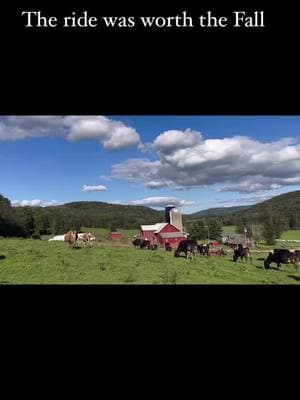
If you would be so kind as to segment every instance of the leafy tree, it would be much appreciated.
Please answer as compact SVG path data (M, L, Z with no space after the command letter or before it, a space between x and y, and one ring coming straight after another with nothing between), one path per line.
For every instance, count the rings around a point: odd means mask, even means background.
M33 222L35 232L40 234L44 234L48 233L49 225L49 221L47 212L43 209L37 209L34 214L34 224Z
M263 228L262 230L262 234L267 244L275 244L277 238L280 238L282 232L288 228L288 222L284 215L278 213L272 209L265 208L263 212L261 212L260 216L262 223Z
M189 236L191 239L198 240L202 240L207 238L207 233L208 231L202 219L201 219L190 222L187 226L188 232L189 232Z
M33 211L32 207L18 207L16 210L15 214L18 221L24 232L27 237L30 237L34 231L34 220Z
M222 222L220 219L214 218L212 218L207 221L207 225L209 230L209 239L212 239L220 241L222 236Z

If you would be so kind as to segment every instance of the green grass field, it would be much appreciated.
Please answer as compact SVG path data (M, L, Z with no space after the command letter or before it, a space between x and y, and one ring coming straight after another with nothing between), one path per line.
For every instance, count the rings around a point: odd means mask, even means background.
M290 230L283 232L282 236L281 234L281 239L288 240L300 240L300 230Z
M228 234L235 233L235 228L237 228L233 225L228 225L230 226L223 226L223 233L224 235Z
M162 250L154 251L142 250L131 247L112 245L108 243L95 243L91 249L80 247L73 249L63 242L49 242L45 240L15 239L0 239L0 284L7 284L296 284L300 282L300 269L296 272L293 266L289 265L285 266L283 271L276 270L274 264L271 270L263 270L263 261L258 261L257 258L266 256L266 253L253 253L253 265L240 262L233 263L231 253L223 259L212 255L210 260L198 257L194 260L187 260L183 258L175 258L173 254Z
M109 240L109 235L110 231L108 229L102 228L94 228L82 227L81 231L85 232L89 232L93 235L99 240L105 241ZM129 240L135 235L139 233L140 232L136 229L126 229L128 230L122 229L118 229L118 232L122 233L122 237L121 242L126 242L127 244ZM121 241L116 241L119 242Z

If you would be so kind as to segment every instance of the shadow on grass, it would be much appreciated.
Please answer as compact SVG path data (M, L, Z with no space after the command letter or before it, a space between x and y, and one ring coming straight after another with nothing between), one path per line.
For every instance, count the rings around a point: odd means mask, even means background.
M0 260L5 259L7 257L4 255L0 255Z
M288 275L288 277L293 279L297 281L300 281L300 276L292 275Z
M266 269L262 266L255 265L257 266L254 266L258 269L261 269L266 271L271 270L273 270L281 272L285 272L284 269L279 269L276 267L275 266L273 267L269 266L271 267L268 269Z

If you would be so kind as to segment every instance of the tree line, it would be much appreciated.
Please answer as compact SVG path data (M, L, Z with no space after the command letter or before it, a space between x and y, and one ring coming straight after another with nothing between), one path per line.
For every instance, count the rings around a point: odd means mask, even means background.
M191 238L198 240L203 240L207 239L220 241L222 237L222 230L223 226L234 225L236 233L242 234L246 231L248 237L254 239L255 242L259 242L263 241L267 244L273 245L276 243L276 239L279 239L284 231L299 229L300 219L300 215L299 211L292 214L279 212L275 207L270 206L266 206L260 208L256 214L247 214L247 213L229 216L227 215L223 216L204 218L206 217L190 220L186 220L186 226Z
M145 207L137 206L126 206L97 202L85 202L69 203L68 205L45 207L12 207L10 201L0 194L0 236L32 237L37 238L41 235L48 234L54 235L66 233L69 229L80 231L82 226L107 228L112 231L119 229L139 229L140 225L145 224L151 224L162 221L163 217L163 213Z
M61 206L41 207L12 207L10 201L0 194L0 236L33 237L38 238L42 235L47 234L55 235L64 233L71 229L80 230L82 226L107 228L113 231L119 228L124 229L139 229L142 224L153 224L164 220L164 213L147 207L118 205L98 202L76 202ZM248 236L257 242L264 241L269 244L275 244L275 240L280 237L283 231L290 229L300 229L300 207L293 197L288 207L279 209L277 204L263 204L256 208L254 213L246 212L229 215L202 217L190 219L188 215L183 216L184 227L191 237L198 240L221 240L223 226L232 225L236 226L236 233L243 233L246 227Z

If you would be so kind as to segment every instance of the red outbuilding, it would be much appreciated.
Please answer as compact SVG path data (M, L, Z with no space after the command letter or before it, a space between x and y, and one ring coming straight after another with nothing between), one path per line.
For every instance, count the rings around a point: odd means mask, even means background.
M177 248L179 243L186 238L186 234L185 236L178 228L173 225L169 223L158 223L153 225L142 225L140 231L140 238L145 240L149 240L152 244L156 244L164 248L167 242L171 248Z
M122 233L118 232L111 232L110 235L110 239L115 240L122 239Z

